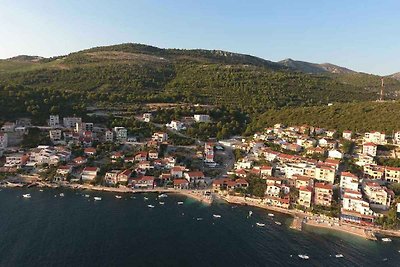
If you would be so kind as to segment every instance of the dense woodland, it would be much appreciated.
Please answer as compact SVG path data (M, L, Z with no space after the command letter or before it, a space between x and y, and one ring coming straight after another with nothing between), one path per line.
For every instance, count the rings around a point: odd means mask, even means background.
M380 89L380 76L357 73L337 74L307 74L289 69L277 63L250 56L220 51L165 49L135 44L125 44L113 46L93 48L63 56L35 61L31 61L29 57L21 57L11 60L0 60L0 120L13 119L19 116L30 116L42 122L50 112L62 115L83 115L87 106L121 107L128 108L146 103L196 103L212 105L214 114L210 114L219 124L200 125L190 135L204 138L210 135L225 137L231 134L249 133L260 128L262 124L269 125L275 122L295 123L310 123L326 127L333 127L341 129L375 129L392 130L400 105L391 103L380 104L358 103L377 99ZM385 81L386 87L386 98L395 100L400 89L400 82L388 77ZM335 103L332 108L325 106L331 102ZM244 127L251 121L250 127Z

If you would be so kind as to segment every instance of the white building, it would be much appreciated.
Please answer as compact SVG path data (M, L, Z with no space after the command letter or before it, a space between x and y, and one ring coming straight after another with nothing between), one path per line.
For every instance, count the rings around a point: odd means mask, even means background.
M123 143L127 141L127 137L128 133L126 128L124 127L114 127L114 131L116 135L116 140L119 142Z
M373 156L371 157L375 157L377 154L377 146L376 144L372 142L367 142L369 143L364 143L363 146L363 154Z
M113 142L114 136L114 134L112 130L108 129L107 131L106 129L105 136L105 142Z
M51 127L55 127L59 125L60 123L59 119L59 115L50 115L48 125Z
M346 190L357 191L358 191L359 183L359 178L355 175L349 172L343 172L341 173L340 182L340 189L342 196Z
M341 159L343 158L343 154L340 151L336 150L332 150L328 151L328 157L331 158L337 159Z
M396 131L398 132L395 132L393 138L393 142L396 144L400 144L400 131Z
M171 128L177 131L184 130L186 128L183 123L179 121L174 120L172 121L168 124L166 124L166 128L167 127Z
M1 128L1 132L14 132L14 130L16 126L17 125L13 122L6 122L6 124L5 122Z
M350 140L352 139L352 131L344 130L346 131L343 131L342 135L343 139Z
M197 122L209 122L210 120L210 116L205 114L195 114L194 116L194 120Z
M82 118L78 117L64 117L63 119L63 123L64 127L72 129L75 128L76 124L79 123L79 124L82 123Z
M368 132L364 134L364 142L368 143L370 142L374 143L378 145L384 145L387 143L386 138L386 137L385 133L383 133L376 131L372 131L374 132Z
M145 113L144 112L143 117L144 122L150 122L152 117L152 114L150 113Z
M93 181L96 177L99 170L99 168L95 167L85 167L81 174L81 177L82 181Z
M26 162L28 158L26 155L19 153L15 154L14 154L6 156L6 161L4 167L19 167L23 166Z
M373 221L374 213L371 209L369 203L363 199L360 191L358 189L357 191L345 190L343 197L341 214L341 218L347 221L359 223L371 222Z
M61 141L62 139L62 133L61 129L53 129L49 131L49 135L51 140L53 143L57 143Z
M152 140L158 142L164 142L168 140L168 134L164 132L154 132L152 136Z

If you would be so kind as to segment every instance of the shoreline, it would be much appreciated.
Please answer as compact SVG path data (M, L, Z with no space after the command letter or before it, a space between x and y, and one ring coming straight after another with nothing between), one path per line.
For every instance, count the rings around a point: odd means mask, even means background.
M74 190L89 190L102 192L119 193L130 193L134 194L141 193L169 193L181 195L194 199L200 202L208 205L212 204L213 200L212 196L205 196L204 194L205 190L188 190L184 189L180 190L176 189L161 188L145 189L133 189L125 186L115 187L96 186L84 184L56 184L58 185L53 184L40 182L33 187L42 188L54 188L52 189L61 188L66 188ZM34 186L12 185L2 185L0 187L5 188L30 188Z
M326 229L345 233L354 235L368 240L377 241L378 239L375 234L400 238L400 231L394 230L387 230L374 227L369 227L340 222L337 218L327 219L326 217L321 223L320 219L318 220L314 215L296 210L291 210L278 207L271 206L261 203L261 199L256 199L233 196L222 196L217 194L217 197L231 204L246 205L260 208L266 210L273 211L289 215L293 217L293 221L290 229L302 230L303 226L307 226ZM327 222L324 220L330 220ZM329 221L332 220L333 219L333 222Z

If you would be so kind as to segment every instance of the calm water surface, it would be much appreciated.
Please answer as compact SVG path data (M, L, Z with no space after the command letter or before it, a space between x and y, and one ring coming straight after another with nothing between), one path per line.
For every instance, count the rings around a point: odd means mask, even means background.
M291 218L276 213L274 218L268 216L266 211L254 208L228 205L222 202L207 206L183 196L171 195L161 200L166 204L161 206L156 194L123 195L123 199L116 199L114 193L85 192L66 190L45 190L41 192L37 189L2 189L0 193L0 266L7 266L248 266L400 266L400 241L395 239L390 243L368 241L345 234L312 228L299 232L289 229ZM308 254L311 260L306 261L298 258L297 254ZM21 198L24 193L31 193L32 199ZM92 196L102 196L102 201L94 201ZM252 218L246 218L250 209L254 212ZM257 227L256 222L266 223L265 227ZM344 258L335 258L334 254L344 254ZM222 219L213 218L212 214L220 214ZM86 198L83 194L90 194L92 198ZM153 209L146 207L150 204L155 205ZM64 192L65 197L60 197L59 192ZM177 201L183 201L184 205L178 205ZM279 221L283 225L277 225L274 221Z

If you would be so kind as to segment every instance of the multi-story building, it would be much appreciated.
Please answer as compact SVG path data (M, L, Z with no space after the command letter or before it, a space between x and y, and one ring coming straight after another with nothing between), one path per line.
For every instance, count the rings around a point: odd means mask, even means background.
M114 138L114 134L112 130L108 129L105 131L104 140L106 142L113 142Z
M318 164L315 170L315 179L320 181L324 181L333 184L335 179L335 175L336 171L334 167L323 164Z
M363 154L373 156L371 157L375 157L377 154L377 145L375 143L369 142L368 143L364 143L363 146Z
M344 131L343 131L342 135L343 139L350 140L352 139L352 131L346 130Z
M205 114L195 114L194 116L194 120L197 122L209 122L210 120L210 116Z
M385 166L385 179L389 182L394 182L399 183L400 181L400 168L398 167L393 167Z
M329 207L331 206L333 191L333 185L328 183L315 183L314 188L314 204L316 205Z
M154 132L152 136L152 140L158 142L166 142L168 139L168 134L164 132Z
M97 176L98 171L99 173L99 168L95 167L85 167L82 172L81 175L81 177L82 181L86 182L89 181L89 182L94 180Z
M169 124L165 124L167 125L165 126L173 129L177 131L179 131L185 129L184 124L182 122L175 120L171 121Z
M63 119L63 123L64 127L71 129L75 128L76 124L79 123L79 124L82 123L82 118L78 117L64 117Z
M62 133L61 129L51 129L49 132L49 134L50 138L53 143L57 143L61 141L62 141Z
M6 148L7 148L8 144L8 135L9 134L0 132L0 149L2 149L2 150Z
M362 193L358 190L354 191L350 190L345 190L343 196L342 206L340 218L344 221L358 224L369 225L373 223L374 217L374 213L371 209L369 203L362 198Z
M297 201L297 205L298 204L306 208L310 208L311 207L312 199L312 192L313 194L312 188L303 186L302 185L299 189L299 196Z
M359 186L359 178L355 175L349 172L343 172L341 173L340 182L340 191L342 196L346 190L357 191Z
M60 122L59 119L59 115L50 115L49 118L48 124L50 127L54 127L59 126Z
M116 136L116 140L121 143L123 143L127 141L127 137L128 133L126 128L124 127L114 127L114 131Z
M387 143L386 138L386 137L385 133L381 132L383 133L376 131L372 131L374 132L366 132L364 135L364 142L369 143L369 142L374 143L378 145L384 145Z
M385 167L374 164L366 164L368 165L364 165L363 168L364 178L375 179L383 179L384 177L385 171Z
M388 209L390 206L394 197L394 193L390 190L383 186L382 186L375 182L365 182L363 186L363 190L371 205L373 205L380 208Z

